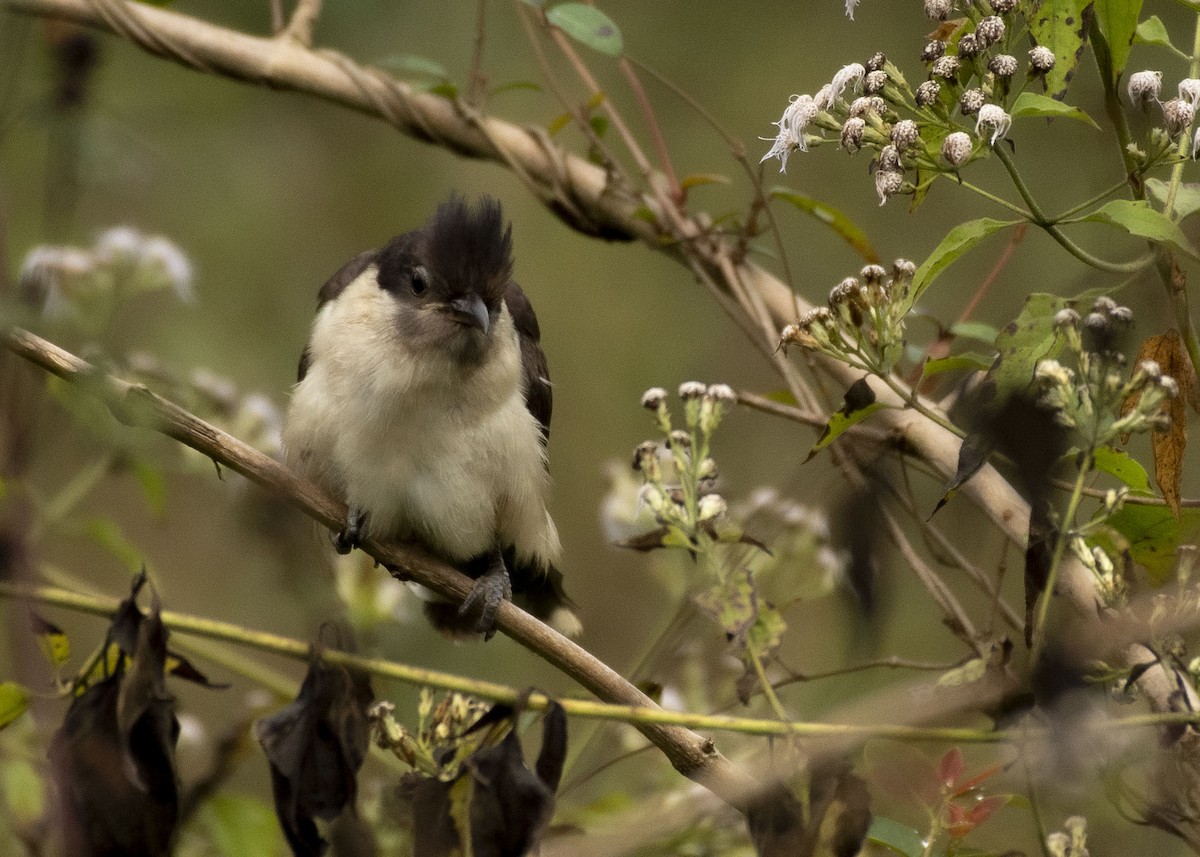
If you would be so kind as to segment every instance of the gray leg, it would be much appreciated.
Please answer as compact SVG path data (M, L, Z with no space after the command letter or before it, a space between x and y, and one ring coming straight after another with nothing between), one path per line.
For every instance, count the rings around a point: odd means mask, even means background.
M350 507L346 524L340 532L335 536L334 543L335 550L340 554L348 554L354 549L360 546L362 533L365 527L367 519L367 513L358 507Z
M505 600L511 600L512 594L511 582L500 550L496 549L490 557L487 571L474 584L459 610L459 616L466 616L478 612L479 616L475 627L478 632L483 634L485 640L490 640L495 634L495 616L501 602Z

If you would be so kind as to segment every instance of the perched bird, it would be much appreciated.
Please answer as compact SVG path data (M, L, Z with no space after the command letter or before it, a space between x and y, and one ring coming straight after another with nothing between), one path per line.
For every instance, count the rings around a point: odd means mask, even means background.
M533 614L570 634L580 629L556 567L561 551L558 533L546 507L549 483L545 456L553 398L537 320L527 296L512 279L511 230L497 201L485 196L476 207L453 195L423 227L395 237L381 249L362 253L343 266L322 286L309 342L302 355L283 434L284 452L291 467L345 500L350 509L346 526L334 541L338 552L347 553L365 536L414 540L477 580L461 608L434 599L426 600L426 613L437 627L455 636L477 631L491 638L500 601L513 596Z

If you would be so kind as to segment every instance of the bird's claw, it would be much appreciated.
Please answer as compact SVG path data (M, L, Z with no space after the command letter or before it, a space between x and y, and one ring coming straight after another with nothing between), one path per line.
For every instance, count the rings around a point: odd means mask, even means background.
M345 555L361 545L361 539L368 515L362 510L353 506L348 513L346 524L334 538L335 551L339 554Z
M475 627L476 631L484 635L485 642L495 636L495 618L500 605L504 600L511 600L512 590L510 578L501 556L497 552L483 576L477 579L459 609L459 616L467 616L478 612L478 617Z

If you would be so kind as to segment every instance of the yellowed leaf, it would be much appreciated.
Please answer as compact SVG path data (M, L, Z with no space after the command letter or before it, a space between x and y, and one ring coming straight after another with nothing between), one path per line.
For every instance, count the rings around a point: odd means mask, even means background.
M1135 365L1145 360L1152 360L1158 363L1164 374L1173 377L1179 385L1179 395L1162 403L1162 411L1168 415L1170 421L1167 429L1153 432L1151 438L1156 481L1176 519L1180 517L1181 484L1183 463L1187 440L1187 418L1186 407L1194 386L1193 369L1179 332L1173 328L1165 333L1148 338L1140 348L1135 361ZM1123 413L1133 407L1134 402L1133 398L1124 402Z

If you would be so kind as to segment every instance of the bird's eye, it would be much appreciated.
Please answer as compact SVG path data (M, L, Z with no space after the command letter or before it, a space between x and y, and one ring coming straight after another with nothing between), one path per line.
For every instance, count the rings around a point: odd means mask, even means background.
M411 289L415 295L422 295L427 290L428 284L428 273L424 266L418 266L413 269L411 276Z

